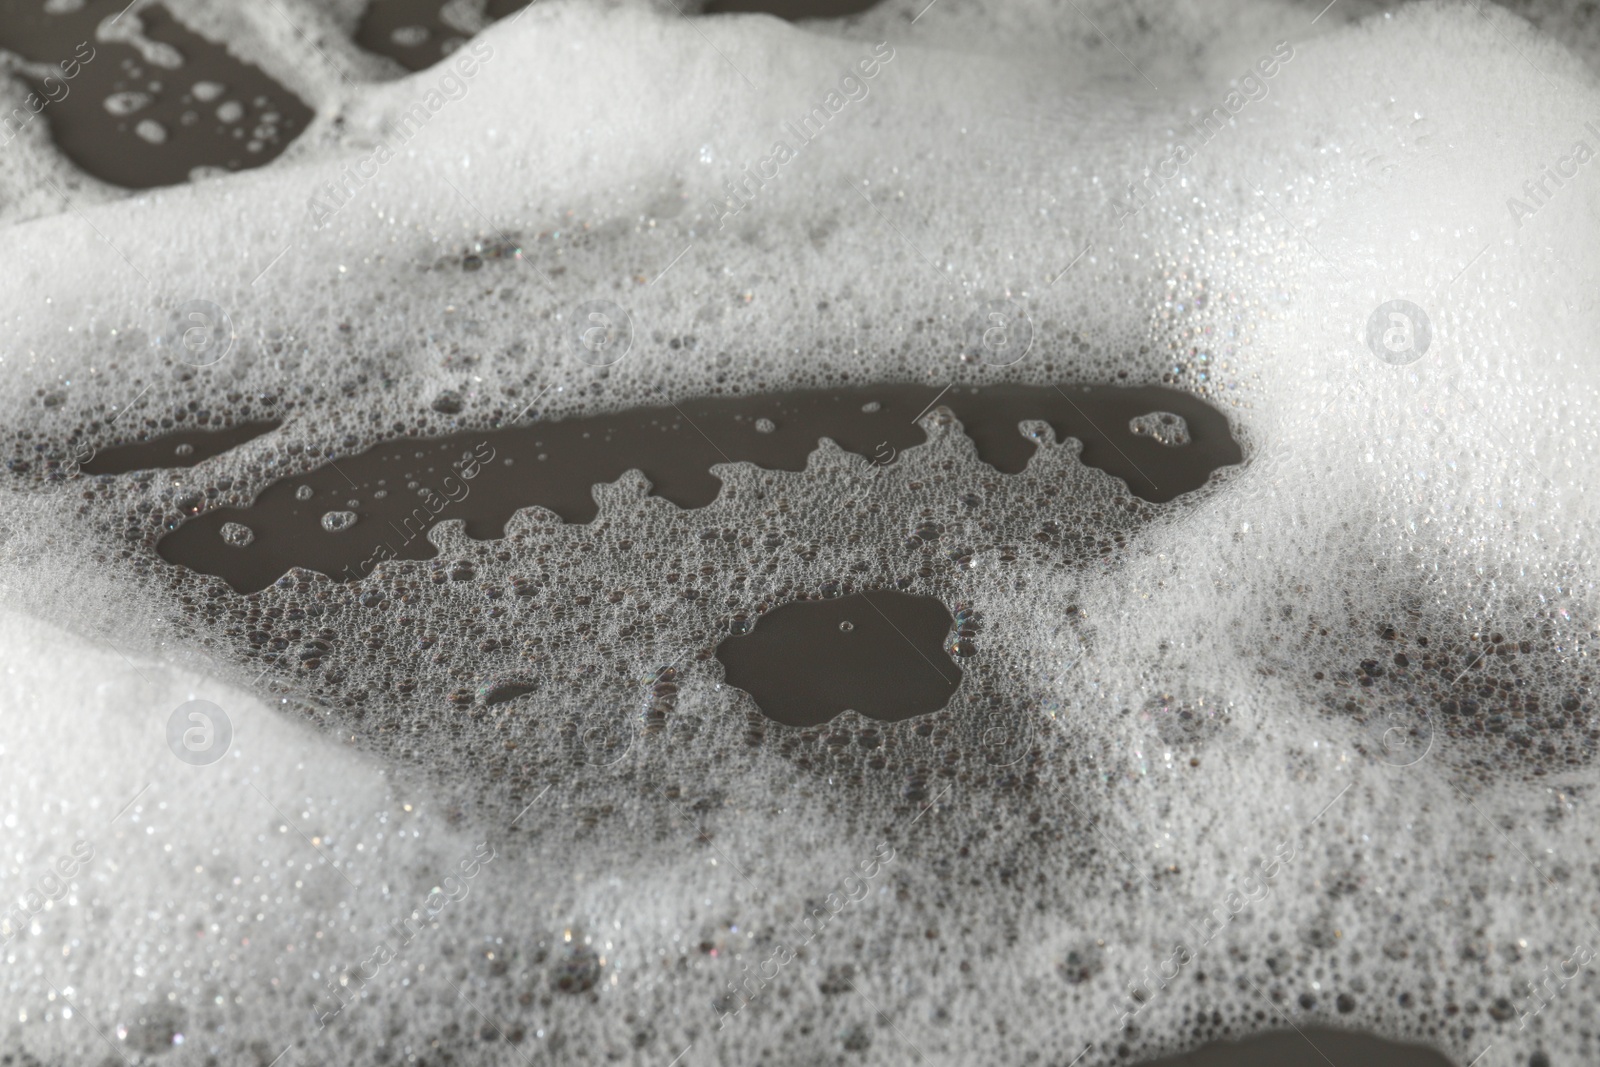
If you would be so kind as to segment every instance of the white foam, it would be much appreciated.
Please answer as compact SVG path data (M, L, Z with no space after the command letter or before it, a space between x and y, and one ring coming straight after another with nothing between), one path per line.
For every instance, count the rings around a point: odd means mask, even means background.
M1523 674L1548 713L1587 678L1593 632L1596 189L1591 163L1518 224L1506 202L1600 123L1593 77L1554 40L1493 9L1423 4L1347 26L1296 4L1241 8L1238 20L1118 4L1083 5L1124 54L1052 6L991 8L945 1L908 29L911 4L831 27L546 3L485 33L471 77L438 68L384 85L336 88L299 36L262 33L283 68L328 84L317 129L271 168L39 218L1 230L3 336L3 410L52 448L92 421L144 419L196 398L222 411L269 392L291 411L284 431L144 489L8 486L4 559L6 897L27 892L80 838L96 848L72 890L6 946L6 1047L65 1061L150 1046L169 1024L221 1062L388 1062L444 1049L461 1059L729 1062L847 1052L873 1062L1072 1061L1102 1063L1191 1041L1197 1012L1218 1012L1232 1032L1319 1021L1429 1039L1462 1063L1590 1062L1595 1055L1587 970L1533 1015L1526 984L1594 942L1590 722L1452 739L1434 708L1414 748L1384 749L1389 723L1417 724L1380 627L1446 640L1491 630L1535 645ZM320 461L289 444L345 449L417 422L440 390L462 393L465 425L539 396L546 414L658 396L826 380L985 375L954 360L974 307L1005 296L1029 311L1040 356L1009 372L1022 380L1162 380L1205 391L1233 417L1249 458L1211 489L1157 509L1104 570L979 561L958 588L985 616L979 654L1007 664L1049 757L1016 789L925 772L929 811L905 795L906 773L828 776L744 738L748 701L718 686L715 664L687 663L675 719L700 733L579 770L558 725L618 718L565 675L515 711L475 717L433 704L403 731L304 688L252 695L226 622L184 610L208 585L154 565L121 531L226 474L240 495ZM858 462L824 449L804 476L724 471L737 495L687 517L620 484L602 491L602 520L693 565L692 531L711 522L752 530L785 498L791 543L850 528L847 494L886 532L930 504L910 482L982 478L963 439L941 436L866 498ZM521 516L514 567L553 570L552 591L620 587L664 622L612 656L594 636L568 642L560 668L655 667L709 641L677 629L661 564L579 552L590 533ZM327 975L353 966L482 840L498 850L470 889L323 1028ZM883 39L895 57L723 227L713 204ZM1062 450L1043 455L1026 476L1068 491L1025 506L1095 537L1118 529L1125 491ZM191 298L224 308L239 339L225 360L196 372L174 362L164 316ZM224 707L237 735L224 762L197 769L171 758L166 719L190 698ZM572 340L576 308L597 297L624 303L636 327L629 357L598 380ZM1288 841L1294 856L1163 990L1152 979L1211 912ZM1433 332L1424 358L1397 366L1367 348L1368 316L1395 298L1421 305ZM1295 53L1214 137L1193 128L1280 39ZM1161 694L1226 710L1209 740L1176 746L1146 709ZM884 842L895 855L801 952L802 921ZM426 630L452 635L482 619L469 595L417 585ZM858 558L835 543L736 594L753 599ZM726 991L786 948L798 950L735 1016ZM583 939L603 961L594 990L568 995L559 979L588 975ZM504 241L522 254L461 271L464 252ZM425 688L467 684L426 660L407 645ZM521 760L538 787L517 793L494 776ZM431 535L449 557L482 549L446 528ZM392 125L419 101L428 116L405 138ZM1387 674L1363 687L1356 665L1381 656ZM382 672L350 653L351 687Z

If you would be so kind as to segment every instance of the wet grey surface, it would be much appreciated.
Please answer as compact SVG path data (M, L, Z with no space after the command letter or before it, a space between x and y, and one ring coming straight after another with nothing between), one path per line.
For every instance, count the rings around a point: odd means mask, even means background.
M1392 1042L1359 1032L1307 1027L1297 1031L1283 1031L1254 1036L1240 1041L1222 1041L1210 1043L1190 1053L1146 1062L1145 1067L1451 1067L1450 1061L1436 1051L1420 1045Z
M1003 473L1021 473L1040 443L1021 434L1020 421L1047 421L1055 440L1079 439L1082 462L1123 480L1133 495L1159 503L1204 486L1216 469L1242 461L1224 415L1193 395L1162 387L996 385L986 387L886 385L691 399L663 407L644 407L425 440L396 439L266 487L249 506L207 510L162 537L157 550L168 561L224 579L239 593L263 589L296 565L345 581L365 575L382 559L432 559L438 552L424 534L439 521L462 519L469 538L498 539L516 510L544 506L568 523L588 523L599 510L592 488L639 469L658 495L687 510L707 506L722 489L712 465L744 461L769 470L801 471L822 437L881 465L926 439L918 417L937 404L959 419L983 461ZM1175 416L1186 426L1186 440L1175 445L1134 427L1134 421L1155 414ZM225 543L223 526L240 523L255 534L244 547ZM329 526L329 514L350 516Z
M32 63L47 65L53 73L22 73L32 92L21 110L11 113L0 139L8 141L33 122L46 126L61 152L85 172L110 184L136 189L183 183L199 168L231 171L264 165L279 155L308 125L314 114L304 102L256 67L231 56L225 48L189 30L160 4L125 13L126 0L90 0L80 11L47 13L43 0L0 0L0 46ZM147 43L143 51L132 43L96 36L103 24L116 35L138 30Z
M766 716L788 726L820 726L848 709L878 721L892 722L942 709L954 693L963 674L943 646L955 622L950 612L936 599L885 590L871 590L832 599L791 602L762 616L752 632L726 638L716 652L726 669L728 683L749 693Z

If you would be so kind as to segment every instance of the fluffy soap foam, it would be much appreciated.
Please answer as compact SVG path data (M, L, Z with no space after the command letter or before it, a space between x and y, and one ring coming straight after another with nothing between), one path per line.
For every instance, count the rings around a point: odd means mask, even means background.
M34 273L4 278L6 399L14 434L5 544L9 678L7 893L25 899L81 839L95 854L7 946L8 1047L62 1063L105 1054L295 1063L409 1060L727 1062L837 1055L874 1063L1123 1059L1211 1036L1319 1021L1432 1040L1459 1061L1581 1063L1594 1058L1586 956L1593 947L1591 605L1595 193L1585 164L1533 204L1521 187L1569 156L1600 101L1580 64L1512 18L1463 6L1413 7L1334 31L1301 6L1242 10L1239 25L1296 28L1180 65L1126 27L1131 55L1157 87L1130 101L1133 77L1069 38L1046 63L992 56L1007 30L954 54L941 13L868 43L748 18L707 21L550 4L479 38L490 50L460 91L439 69L351 94L338 130L270 169L10 227L5 255ZM154 558L154 538L196 501L242 502L267 483L399 432L432 433L707 392L823 384L867 379L1169 382L1227 406L1248 459L1203 492L1147 510L1057 446L1009 480L984 469L950 425L868 486L862 462L823 448L803 475L720 468L731 489L707 510L681 514L629 478L604 488L593 529L525 512L501 543L436 530L440 567L384 570L347 592L306 573L244 602ZM900 578L983 619L963 701L942 715L885 727L845 718L809 737L771 730L708 660L720 611L758 610L852 575L863 585ZM269 415L284 428L189 470L87 481L69 477L74 451L182 425ZM728 189L880 39L894 57L726 221ZM1028 315L1033 357L1003 370L960 358L975 313L1006 299ZM238 746L209 768L174 760L166 723L191 698L223 708ZM1432 336L1421 360L1388 363L1366 344L1373 311L1400 298L1424 309ZM588 301L619 305L633 326L627 358L599 372L573 338ZM172 317L195 299L226 315L233 347L214 363L183 350ZM539 675L540 690L491 712L470 696L504 661ZM1227 84L1282 40L1295 51L1233 108ZM667 665L679 673L660 734L633 727ZM902 533L932 518L961 554L902 546ZM447 101L401 144L389 130L432 91ZM530 608L496 614L514 577L539 589ZM1208 137L1189 123L1224 105L1239 114ZM251 633L283 640L288 662L265 663ZM962 31L1012 17L965 9ZM1042 536L1007 554L1010 523ZM322 641L317 672L291 654ZM496 857L463 880L480 842Z

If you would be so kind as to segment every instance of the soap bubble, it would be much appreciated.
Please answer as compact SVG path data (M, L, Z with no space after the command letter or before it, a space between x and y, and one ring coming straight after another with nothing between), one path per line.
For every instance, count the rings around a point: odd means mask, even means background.
M111 94L103 102L106 111L113 115L122 116L131 114L147 106L152 102L153 98L150 94L136 91L125 91Z
M225 543L233 547L240 548L246 547L253 542L255 535L253 530L249 527L239 523L230 521L223 524L220 530L221 537Z
M575 939L568 933L566 943L557 952L549 973L550 987L560 993L574 995L586 992L593 988L599 980L604 961L588 944L586 939Z
M1148 699L1142 709L1142 717L1152 725L1163 743L1174 746L1193 746L1205 743L1222 731L1229 719L1225 705L1216 699L1201 695L1175 695L1171 693L1160 693Z
M1192 442L1186 421L1181 416L1166 412L1152 412L1133 418L1129 424L1130 429L1135 435L1147 436L1168 447L1183 447Z

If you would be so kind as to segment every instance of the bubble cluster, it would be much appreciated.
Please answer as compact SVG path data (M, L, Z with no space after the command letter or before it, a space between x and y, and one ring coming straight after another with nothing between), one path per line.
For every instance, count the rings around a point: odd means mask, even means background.
M1240 3L1224 31L1153 3L1085 5L1122 54L1051 6L889 5L823 33L769 21L544 4L479 36L496 54L375 178L352 170L444 73L338 89L295 161L129 202L48 214L0 235L34 277L6 280L5 477L0 566L12 718L1 752L20 825L4 871L24 892L84 835L100 835L72 890L7 927L5 1048L47 1063L126 1053L268 1063L291 1041L308 1062L675 1062L816 1058L1112 1064L1272 1028L1344 1025L1430 1042L1466 1064L1491 1044L1508 1061L1582 1064L1597 1052L1577 967L1592 939L1593 605L1594 195L1578 182L1513 230L1503 203L1595 109L1592 77L1556 45L1500 12L1421 6L1375 16ZM1029 421L977 442L945 396L916 416L927 442L854 451L820 440L797 470L709 460L709 503L680 508L633 470L595 486L587 522L530 506L484 538L451 521L395 532L432 548L334 577L295 567L249 593L160 557L161 537L279 486L339 538L370 500L476 491L429 442L598 412L873 382L988 385L1163 384L1226 412L1246 459L1168 496L1155 468L1111 476L1085 443ZM941 708L895 721L849 706L792 726L763 715L718 657L791 611L851 607L821 631L846 644L876 623L857 600L892 591L947 610L922 667L961 673ZM799 101L820 100L885 37L897 58L733 222L711 210ZM311 86L356 52L334 17L278 32L276 66ZM1219 124L1202 121L1281 38L1296 52L1265 95ZM1194 154L1132 219L1106 205L1170 155L1179 135ZM417 446L395 478L343 481L339 464L383 441ZM1157 410L1121 422L1181 458L1194 425ZM651 429L649 448L724 447L685 418ZM307 198L359 176L359 196L314 226ZM235 87L177 78L218 122ZM241 522L214 535L242 555L251 530ZM807 685L829 678L821 657L793 665ZM978 458L979 445L1018 457L1005 471Z

